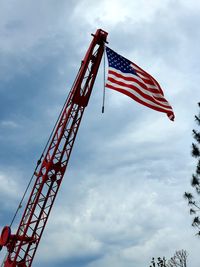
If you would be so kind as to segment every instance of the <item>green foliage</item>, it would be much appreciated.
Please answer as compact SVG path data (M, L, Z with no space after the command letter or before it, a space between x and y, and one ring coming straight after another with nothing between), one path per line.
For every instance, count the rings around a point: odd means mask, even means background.
M192 148L191 153L193 158L197 159L197 163L195 171L196 172L192 174L191 185L195 190L196 194L194 196L193 194L189 192L185 192L184 194L184 198L188 201L188 205L191 207L190 210L190 215L195 216L193 219L192 226L197 228L200 229L200 218L195 214L200 212L200 203L199 199L200 191L200 132L195 129L193 129L192 134L193 132L193 137L195 141L195 143L192 143ZM199 127L200 125L200 111L198 115L195 115L195 121ZM200 236L200 231L198 231L197 235ZM200 103L198 103L199 109L200 107Z
M200 155L200 151L197 145L193 143L192 144L192 152L191 152L193 157L198 158Z

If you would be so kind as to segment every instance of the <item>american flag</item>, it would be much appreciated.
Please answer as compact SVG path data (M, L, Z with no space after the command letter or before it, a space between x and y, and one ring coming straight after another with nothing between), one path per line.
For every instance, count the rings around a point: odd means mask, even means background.
M107 55L109 68L108 69L108 75L106 85L107 88L113 89L122 93L130 97L141 104L142 104L157 111L166 113L170 120L174 120L175 117L172 108L169 103L164 97L164 94L159 84L153 77L138 66L122 56L118 54L106 46L106 51Z

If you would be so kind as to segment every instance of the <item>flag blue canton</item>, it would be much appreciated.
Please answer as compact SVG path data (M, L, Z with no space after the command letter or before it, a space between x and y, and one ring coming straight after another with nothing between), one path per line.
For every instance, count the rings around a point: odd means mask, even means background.
M106 47L106 49L108 60L109 67L115 68L116 69L124 73L130 73L136 75L137 75L136 71L130 66L131 62L127 59L120 55L116 53L112 50L110 48Z

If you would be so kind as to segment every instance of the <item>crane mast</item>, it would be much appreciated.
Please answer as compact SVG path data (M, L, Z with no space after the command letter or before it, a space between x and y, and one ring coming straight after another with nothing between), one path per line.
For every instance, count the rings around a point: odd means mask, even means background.
M30 267L32 263L51 210L66 170L73 146L80 124L86 106L87 106L92 90L104 50L104 46L107 38L108 33L100 29L99 28L93 36L93 39L83 60L76 78L58 120L51 139L42 158L38 163L38 167L34 174L35 181L27 203L16 233L12 234L9 226L5 226L2 231L0 241L0 245L7 247L8 254L4 263L4 267Z

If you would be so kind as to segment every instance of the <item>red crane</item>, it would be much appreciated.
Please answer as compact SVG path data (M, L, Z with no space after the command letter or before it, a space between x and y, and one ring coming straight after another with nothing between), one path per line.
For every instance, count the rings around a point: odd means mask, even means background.
M4 262L4 267L29 267L32 265L33 259L41 238L51 210L66 170L69 159L82 117L89 100L98 70L102 57L108 33L100 29L99 28L93 36L93 39L85 56L71 90L66 101L53 132L52 136L34 173L35 182L31 192L22 217L17 230L15 234L12 234L10 226L5 226L2 231L0 241L0 246L3 247L3 246L7 247L8 254Z

